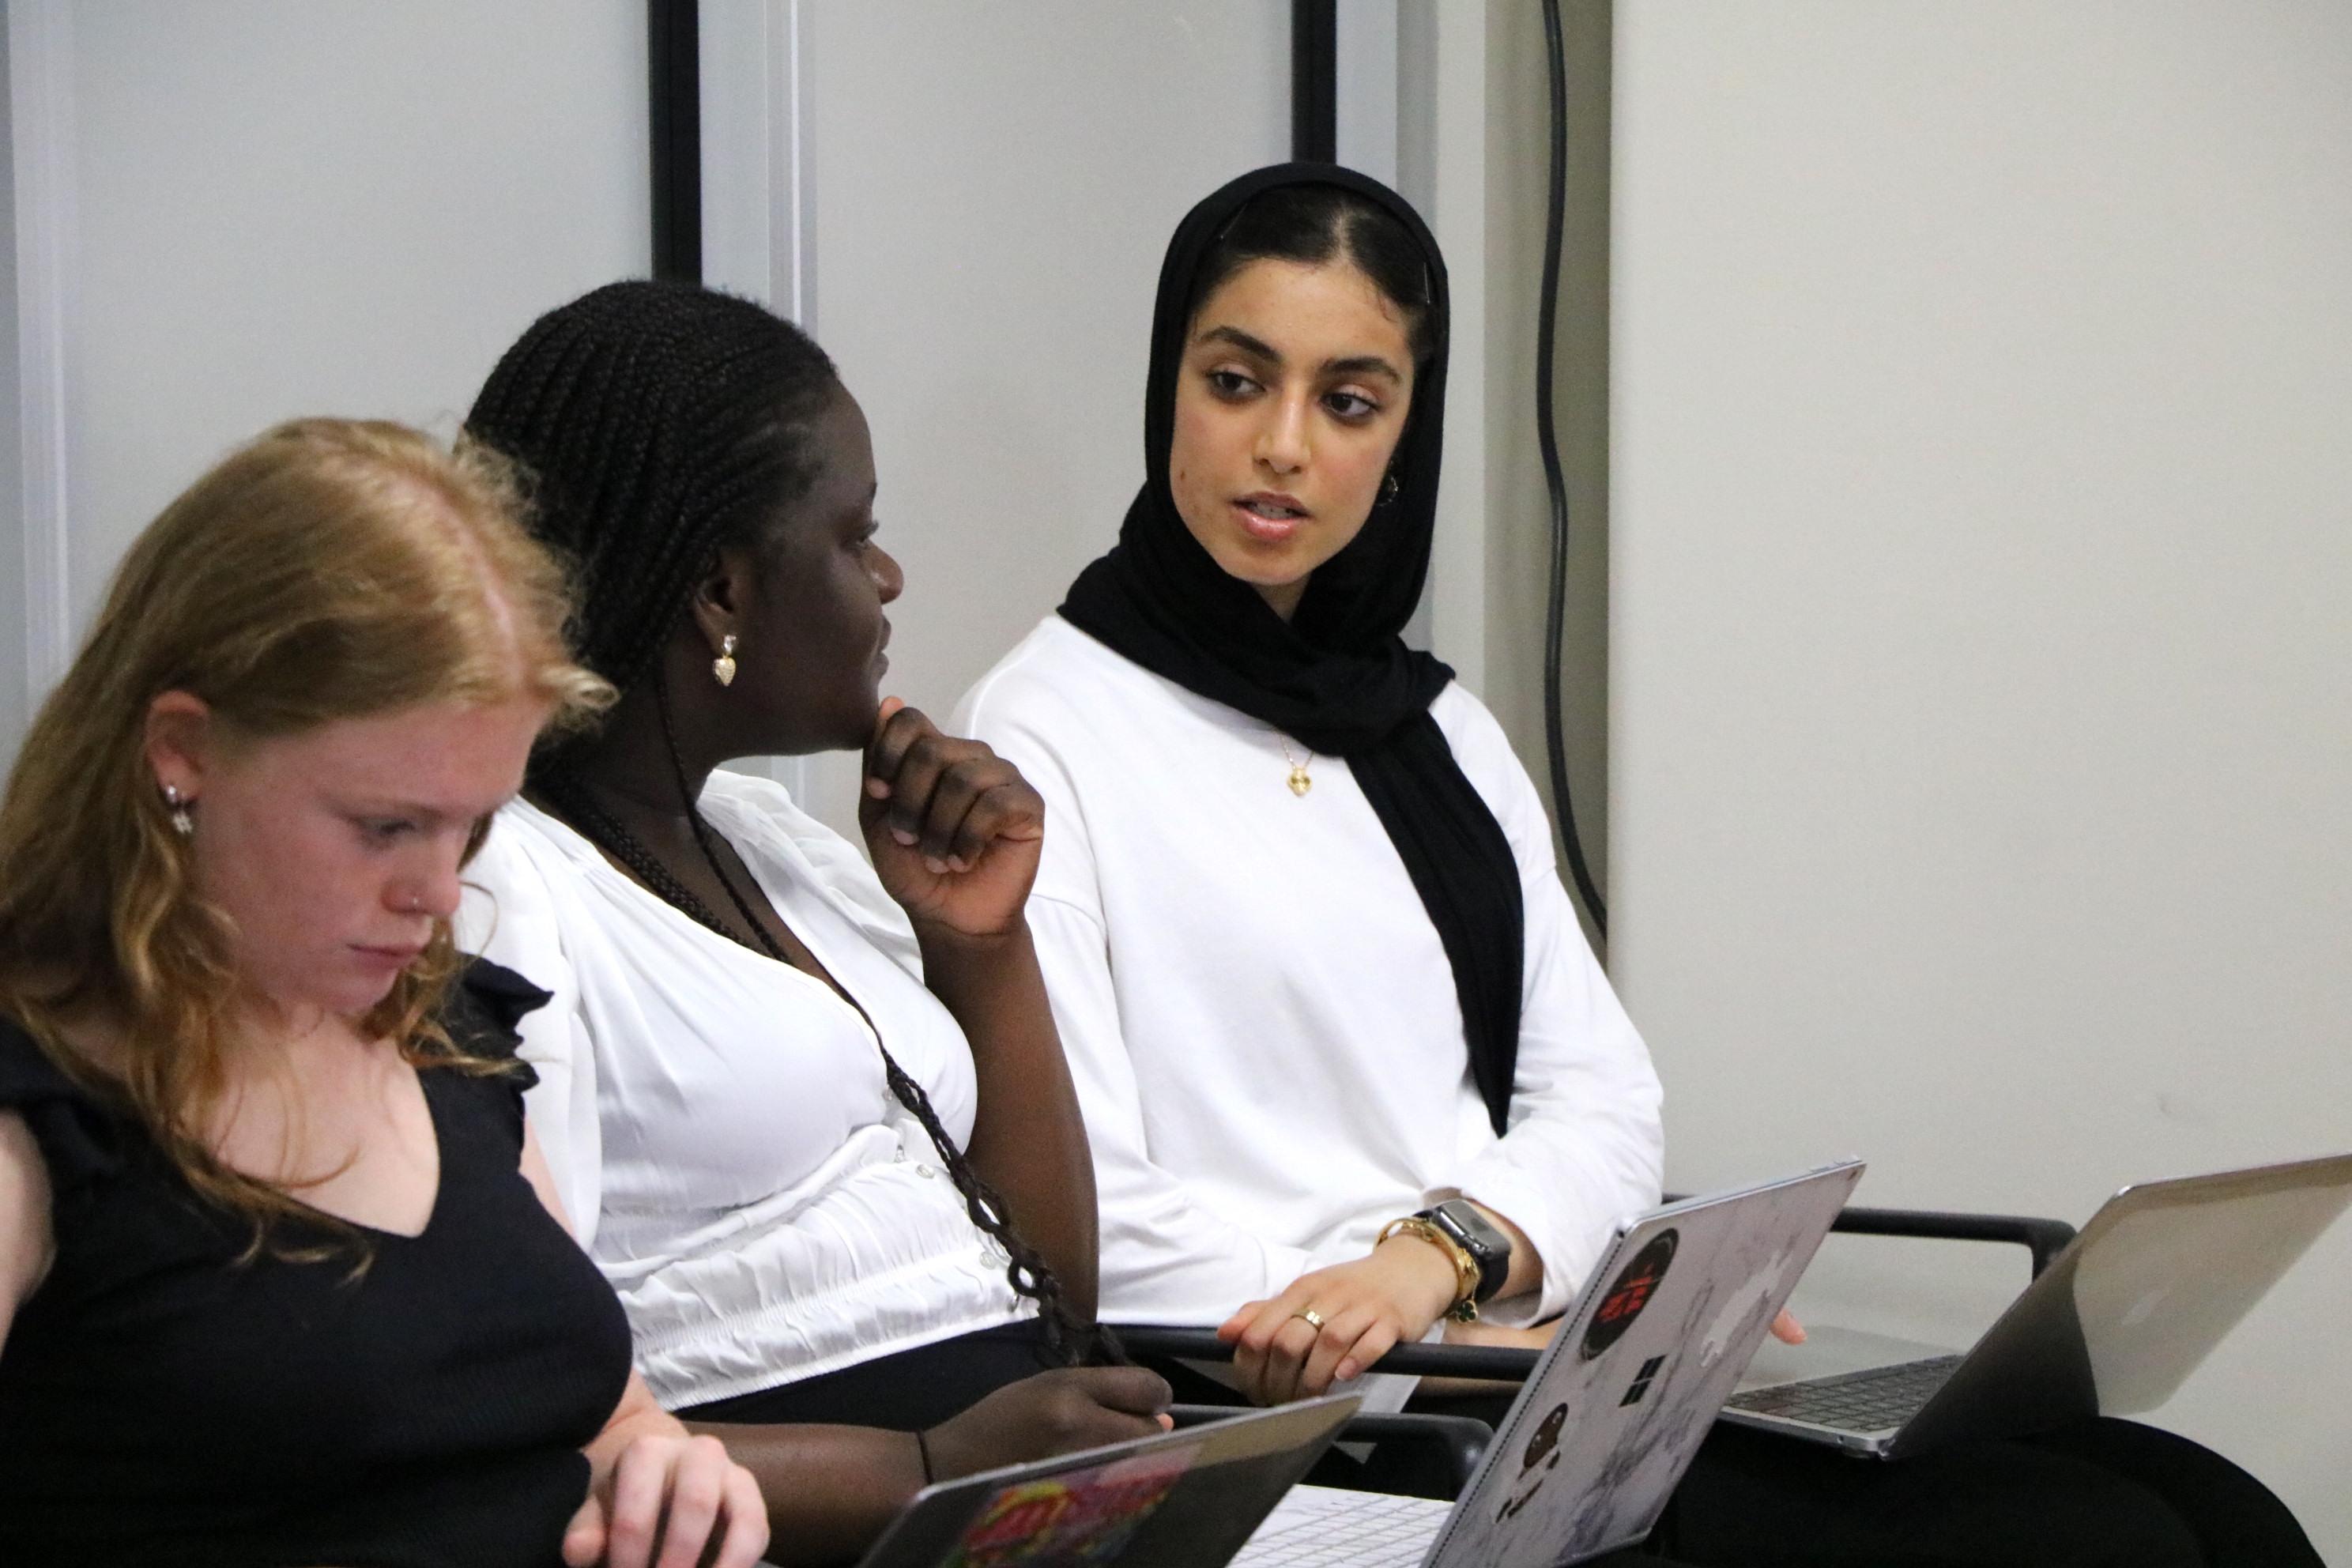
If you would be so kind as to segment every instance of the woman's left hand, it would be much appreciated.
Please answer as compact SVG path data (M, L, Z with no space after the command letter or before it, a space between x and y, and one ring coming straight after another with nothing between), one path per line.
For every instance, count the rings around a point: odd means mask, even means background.
M947 736L919 710L891 697L882 702L876 731L866 749L859 816L875 868L885 888L919 928L928 924L971 938L1003 935L1019 923L1039 863L1044 834L1045 803L1016 769L982 742Z
M718 1438L667 1432L637 1437L622 1451L604 1486L593 1489L566 1529L561 1552L567 1568L755 1568L770 1540L767 1515L757 1482L748 1470L733 1462Z
M1216 1331L1220 1339L1235 1346L1234 1365L1243 1392L1256 1404L1271 1405L1318 1394L1361 1373L1398 1342L1419 1340L1454 1303L1457 1279L1453 1264L1431 1244L1406 1234L1380 1244L1368 1258L1305 1273L1273 1300L1247 1303ZM1311 1310L1321 1321L1319 1329L1305 1315Z

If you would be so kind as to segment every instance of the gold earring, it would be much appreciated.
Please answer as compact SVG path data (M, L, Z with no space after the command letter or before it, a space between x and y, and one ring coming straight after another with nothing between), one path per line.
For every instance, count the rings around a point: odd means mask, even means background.
M712 675L722 688L730 685L736 674L736 661L733 656L739 640L736 635L730 633L723 636L720 653L712 662Z

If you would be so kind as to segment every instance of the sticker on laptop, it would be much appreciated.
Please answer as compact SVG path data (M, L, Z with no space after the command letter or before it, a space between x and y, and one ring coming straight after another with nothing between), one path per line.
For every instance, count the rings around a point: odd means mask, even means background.
M1764 1261L1739 1289L1730 1293L1706 1330L1700 1345L1700 1365L1711 1366L1733 1346L1751 1344L1755 1320L1761 1316L1763 1307L1779 1290L1792 1261L1791 1252L1784 1247Z
M1201 1448L1197 1444L1154 1450L1102 1465L1006 1487L989 1499L968 1527L943 1568L1008 1568L1016 1564L1080 1568L1115 1559L1142 1522L1159 1508L1193 1462Z
M1669 1228L1658 1234L1626 1264L1596 1309L1580 1347L1582 1359L1597 1359L1622 1338L1651 1300L1665 1276L1678 1245L1678 1232Z
M1650 1357L1643 1363L1620 1403L1620 1407L1630 1406L1639 1404L1646 1394L1667 1358L1664 1355Z
M1526 1508L1560 1461L1558 1443L1566 1420L1567 1405L1563 1403L1551 1409L1539 1424L1523 1453L1522 1468L1496 1518L1498 1523L1510 1519Z

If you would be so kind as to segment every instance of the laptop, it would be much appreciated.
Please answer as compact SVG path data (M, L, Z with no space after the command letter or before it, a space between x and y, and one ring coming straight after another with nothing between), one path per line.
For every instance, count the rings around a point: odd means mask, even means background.
M1559 1568L1639 1541L1649 1533L1758 1341L1791 1291L1864 1168L1853 1162L1718 1195L1683 1200L1620 1224L1582 1292L1562 1319L1463 1494L1454 1503L1307 1486L1296 1487L1248 1542L1234 1568Z
M2137 1415L2164 1403L2220 1341L2352 1201L2352 1154L2136 1185L2116 1194L1968 1352L1826 1327L1811 1328L1804 1346L1762 1345L1724 1411L1724 1418L1880 1458L1901 1458L1965 1440L2024 1435L2095 1415Z
M1360 1402L1351 1394L1307 1401L929 1486L918 1494L861 1562L861 1568L1218 1568L1233 1557L1265 1516L1323 1452Z

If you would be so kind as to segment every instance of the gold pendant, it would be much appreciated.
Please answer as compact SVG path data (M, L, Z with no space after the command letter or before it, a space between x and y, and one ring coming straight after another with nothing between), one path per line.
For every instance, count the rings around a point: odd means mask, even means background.
M1293 764L1288 778L1288 787L1295 796L1304 797L1312 788L1312 782L1305 764Z

